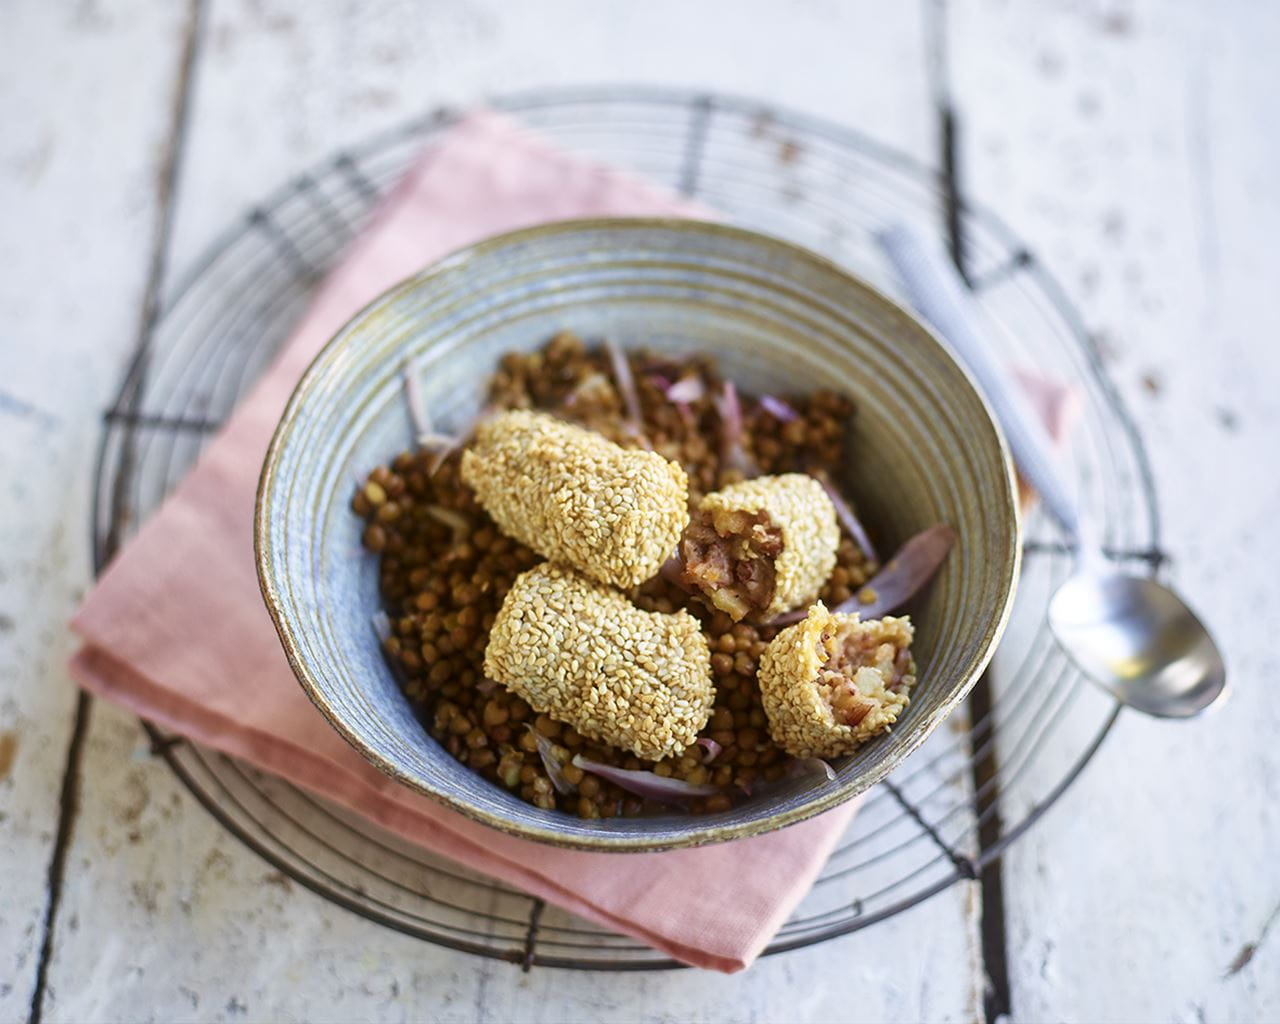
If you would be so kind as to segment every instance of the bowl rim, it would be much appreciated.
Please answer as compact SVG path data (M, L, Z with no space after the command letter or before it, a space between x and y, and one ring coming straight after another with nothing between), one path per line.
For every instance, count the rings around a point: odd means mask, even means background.
M989 664L1009 623L1020 577L1024 528L1012 456L999 421L974 377L930 324L871 284L833 260L806 247L762 232L721 222L682 217L597 217L550 221L494 235L451 252L378 294L348 318L310 361L292 391L266 451L256 493L253 532L255 561L260 590L289 664L306 695L334 729L368 762L392 779L471 820L516 837L564 848L599 852L640 853L694 847L770 833L824 813L866 792L914 753L972 689ZM989 423L998 446L1004 484L1002 501L1012 520L1011 556L1006 561L999 612L986 626L980 651L943 702L915 725L903 749L849 780L822 788L801 805L750 821L718 825L707 823L684 832L649 839L603 833L587 837L567 836L553 827L519 824L481 809L405 771L370 747L328 703L317 680L301 653L269 568L274 560L269 524L280 455L316 382L353 338L353 327L401 294L498 250L545 236L607 230L661 231L715 235L782 251L839 278L922 331L968 385ZM690 814L691 822L706 821Z

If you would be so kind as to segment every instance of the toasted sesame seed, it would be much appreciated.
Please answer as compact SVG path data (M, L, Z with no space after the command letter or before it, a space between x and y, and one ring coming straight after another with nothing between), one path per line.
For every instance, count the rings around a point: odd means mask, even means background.
M914 666L907 654L914 633L909 618L889 616L861 623L857 614L830 613L820 602L812 607L805 619L781 631L767 647L761 659L758 674L762 700L773 741L795 757L831 757L849 754L869 738L889 730L909 702L909 691L915 681ZM841 683L865 701L870 710L853 726L837 719L823 686L822 677L836 638L871 653ZM899 672L896 660L901 652L906 666Z
M772 524L782 531L783 546L774 563L776 578L774 598L760 619L766 620L814 601L836 565L840 534L834 506L820 483L806 474L789 473L758 478L731 485L706 496L699 506L699 512L729 511L766 512Z
M714 698L708 645L697 620L685 610L672 614L641 611L623 595L571 569L545 563L517 577L492 628L484 662L485 674L509 688L550 720L568 723L579 733L653 760L670 756L693 743L710 716Z
M462 477L503 532L555 561L570 565L599 581L621 587L632 587L654 576L675 546L688 520L688 481L683 468L653 452L625 449L599 434L543 414L523 411L506 412L481 425L462 461Z

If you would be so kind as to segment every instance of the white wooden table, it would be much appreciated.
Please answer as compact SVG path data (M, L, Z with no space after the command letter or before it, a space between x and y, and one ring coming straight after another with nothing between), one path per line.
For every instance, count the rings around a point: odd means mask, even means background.
M1013 1020L1277 1020L1280 1015L1280 656L1276 655L1280 428L1280 276L1279 5L1270 0L1089 2L678 2L445 0L353 5L330 0L10 0L0 18L0 785L0 1020L96 1020L974 1020L986 1016L983 906L976 885L957 885L909 912L839 941L766 960L736 978L694 972L624 975L519 970L426 945L370 924L289 883L223 831L146 749L136 721L107 705L80 703L63 666L72 645L63 623L91 579L86 509L100 418L153 303L226 222L274 185L335 148L436 105L536 85L622 81L683 84L749 94L846 122L928 162L939 162L943 109L955 110L961 191L994 207L1028 239L1080 304L1153 454L1174 580L1187 589L1224 644L1237 693L1223 712L1196 724L1156 724L1127 715L1068 796L1004 858L1004 955Z

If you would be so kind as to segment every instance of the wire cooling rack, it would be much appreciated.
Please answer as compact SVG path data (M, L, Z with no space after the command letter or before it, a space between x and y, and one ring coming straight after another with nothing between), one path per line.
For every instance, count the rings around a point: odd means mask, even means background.
M626 88L557 91L499 99L492 104L564 148L631 170L702 202L724 218L790 239L823 252L891 293L896 286L871 237L879 226L904 219L936 234L949 221L964 240L966 270L1007 363L1068 384L1080 409L1065 460L1091 515L1104 526L1107 552L1155 573L1162 561L1156 503L1145 453L1079 319L1053 279L1011 231L986 212L953 200L941 175L843 127L739 98L676 91ZM766 951L774 954L845 934L893 915L980 871L1038 820L1084 768L1113 726L1119 708L1087 685L1051 641L1044 619L1048 598L1070 569L1067 549L1049 521L1034 512L1029 517L1023 573L1011 625L994 663L966 707L867 799L815 886ZM420 150L458 118L443 110L331 158L294 179L231 227L171 293L106 416L92 515L97 569L172 489L284 341L316 284ZM434 943L521 964L596 969L655 969L677 965L634 940L618 936L411 845L279 779L148 725L155 747L200 802L232 832L291 878L356 913Z

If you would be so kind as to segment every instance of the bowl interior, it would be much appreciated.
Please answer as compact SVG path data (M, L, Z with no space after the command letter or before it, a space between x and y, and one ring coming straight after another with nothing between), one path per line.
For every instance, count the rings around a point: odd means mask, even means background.
M556 224L501 237L457 254L392 290L356 316L314 361L290 402L267 457L260 491L256 540L264 594L295 672L313 700L350 742L381 770L479 820L538 840L603 849L656 849L732 838L789 824L848 799L877 781L919 744L965 693L985 666L1008 615L1019 559L1018 519L1010 465L1000 434L968 378L930 333L881 295L813 254L751 232L694 222L623 220ZM920 528L946 521L958 531L959 543L933 585L912 606L919 679L910 706L896 727L839 764L836 784L802 780L717 815L591 820L537 809L484 780L450 757L421 727L384 661L371 622L379 607L375 560L360 549L360 523L348 506L358 479L410 445L411 431L400 382L404 360L416 358L426 402L438 427L457 428L479 409L489 374L503 352L536 348L561 328L633 347L714 354L726 374L747 390L786 393L833 387L856 401L844 484L884 556Z

